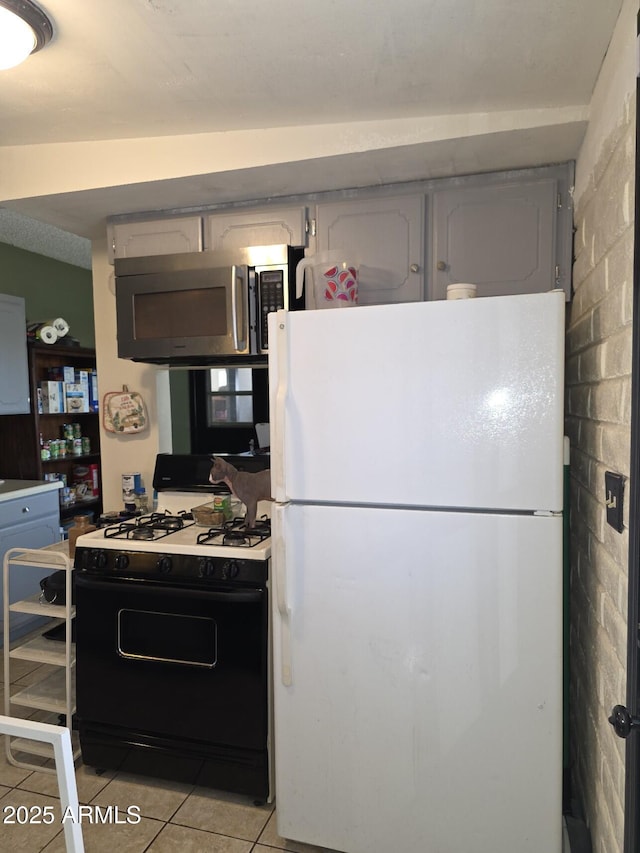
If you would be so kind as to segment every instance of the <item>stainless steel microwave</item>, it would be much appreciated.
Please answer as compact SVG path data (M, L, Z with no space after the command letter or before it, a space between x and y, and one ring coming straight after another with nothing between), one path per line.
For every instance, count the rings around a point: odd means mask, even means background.
M252 361L256 363L266 362L268 351L267 314L280 308L297 309L304 307L304 293L297 297L295 290L295 268L305 250L284 245L273 245L212 252L186 253L115 259L115 276L118 356L136 361L163 364L195 365Z

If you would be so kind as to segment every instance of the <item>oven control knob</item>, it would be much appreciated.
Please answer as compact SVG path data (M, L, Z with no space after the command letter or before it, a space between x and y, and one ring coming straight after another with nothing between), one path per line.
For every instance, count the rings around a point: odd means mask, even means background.
M158 559L156 566L160 573L167 574L171 572L172 568L172 562L171 557L164 555Z
M199 562L199 573L200 577L212 577L215 572L215 563L213 559L207 558L201 558Z
M106 567L107 563L107 556L106 552L102 550L84 549L77 549L76 560L80 554L80 565L82 569L102 569Z
M223 563L222 570L222 578L226 580L227 579L233 579L238 577L239 571L239 563L235 560L227 560Z
M114 563L116 569L121 570L126 569L129 565L129 557L127 554L121 553L116 555Z

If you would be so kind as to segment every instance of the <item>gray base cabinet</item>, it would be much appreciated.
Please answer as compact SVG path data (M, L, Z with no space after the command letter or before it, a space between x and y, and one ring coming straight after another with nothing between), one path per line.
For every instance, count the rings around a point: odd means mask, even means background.
M5 554L11 549L18 548L40 549L60 541L60 518L58 489L50 489L40 493L32 494L16 492L16 497L10 499L0 500L0 560L4 559ZM2 613L3 627L7 604L23 598L39 588L39 580L47 574L46 570L25 573L17 569L13 569L11 575L11 596L9 603L5 601L3 592L0 611ZM15 613L10 626L10 637L11 641L31 630L38 624L37 616L29 612Z

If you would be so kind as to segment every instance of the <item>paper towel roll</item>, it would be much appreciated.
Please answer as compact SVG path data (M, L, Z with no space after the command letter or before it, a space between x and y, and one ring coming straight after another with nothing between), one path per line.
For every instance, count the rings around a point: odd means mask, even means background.
M65 336L68 332L70 327L66 320L61 317L55 319L50 321L47 321L47 325L52 326L56 332L58 338Z
M54 327L50 325L44 325L36 330L36 338L47 344L53 344L58 340L58 335Z

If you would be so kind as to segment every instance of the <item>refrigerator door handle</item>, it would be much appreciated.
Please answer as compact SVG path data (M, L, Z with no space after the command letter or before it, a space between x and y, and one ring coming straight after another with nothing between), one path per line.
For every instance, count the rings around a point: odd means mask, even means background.
M273 499L281 503L286 501L285 474L285 466L284 457L286 444L285 437L286 410L289 380L288 363L287 311L278 310L276 320L276 333L275 350L277 361L277 386L275 394L275 401L274 422L271 434L272 446L271 451Z
M288 687L292 684L291 639L290 626L291 610L288 604L286 563L284 539L279 534L274 541L274 577L276 604L280 617L280 634L281 678L283 685Z

